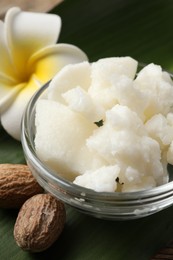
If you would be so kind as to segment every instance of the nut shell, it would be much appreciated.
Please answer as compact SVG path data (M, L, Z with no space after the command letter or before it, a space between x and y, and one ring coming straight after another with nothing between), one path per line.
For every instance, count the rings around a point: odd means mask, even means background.
M19 164L0 164L0 207L3 208L20 208L25 201L29 198L36 194L43 193L44 191L42 187L38 184L36 180L33 176L27 165Z
M36 252L40 252L45 250L51 246L57 239L63 230L66 218L66 214L64 204L49 194L38 194L27 200L23 205L19 212L14 228L14 237L18 246L25 250Z

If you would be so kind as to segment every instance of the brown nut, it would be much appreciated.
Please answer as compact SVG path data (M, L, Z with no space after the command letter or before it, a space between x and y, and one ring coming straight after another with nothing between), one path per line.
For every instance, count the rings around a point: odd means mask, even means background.
M66 218L66 214L64 204L49 194L38 194L27 200L23 205L18 215L14 228L14 237L18 246L25 250L36 252L40 252L45 250L51 246L57 239L63 230Z
M36 194L42 193L44 192L43 188L39 185L33 176L27 165L19 164L0 164L0 207L5 208L20 208L25 201L29 198Z

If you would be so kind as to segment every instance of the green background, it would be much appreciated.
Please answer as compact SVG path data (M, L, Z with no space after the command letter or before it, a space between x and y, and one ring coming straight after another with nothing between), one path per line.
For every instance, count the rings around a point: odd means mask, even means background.
M114 56L131 56L141 62L148 63L153 62L161 65L163 68L173 72L173 0L147 0L143 1L133 0L109 0L105 1L95 0L67 0L52 10L51 13L56 13L60 15L62 19L62 30L59 41L60 42L75 44L87 53L90 61L95 61L100 58ZM33 254L25 252L18 248L13 238L13 228L17 214L17 210L0 210L0 260L20 259L22 260L33 259L92 260L102 259L128 260L149 260L159 249L163 247L173 239L173 207L148 217L142 219L122 222L118 221L107 221L93 218L80 213L67 206L67 220L64 231L56 243L46 251L42 253ZM20 143L15 141L6 134L4 130L0 126L0 163L21 163L25 161Z

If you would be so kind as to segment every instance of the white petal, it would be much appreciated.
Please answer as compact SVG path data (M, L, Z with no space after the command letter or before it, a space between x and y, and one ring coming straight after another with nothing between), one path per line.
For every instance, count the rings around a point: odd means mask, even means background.
M86 55L78 48L72 45L60 44L52 47L48 47L39 52L33 56L30 62L30 65L35 71L30 81L19 94L15 100L9 108L2 114L1 119L1 123L8 133L16 139L20 140L20 127L22 115L25 108L31 96L34 94L38 87L47 81L53 77L55 73L59 71L62 67L69 63L75 63L80 62L87 59ZM38 86L38 82L40 85ZM34 83L33 81L34 78Z
M5 23L7 35L8 43L9 47L12 52L12 56L15 64L20 72L21 73L24 68L23 67L30 56L37 51L42 48L51 44L55 44L59 36L61 25L61 20L58 15L42 13L23 12L18 8L11 8L7 13L5 19Z
M5 32L4 28L4 24L1 20L0 23L0 83L1 81L1 80L11 82L16 82L15 79L15 73L14 68L12 64L11 59L9 54L7 45Z
M0 115L6 110L16 97L17 95L21 90L24 86L26 84L20 84L14 87L10 86L4 84L3 86L1 83L0 88L1 88L0 93Z
M20 92L14 101L11 105L1 116L1 123L4 129L14 138L18 140L20 140L21 130L21 120L24 112L29 101L32 96L40 86L38 86L38 83L33 80L30 81Z
M54 77L56 73L60 71L65 65L79 63L88 59L86 55L82 50L77 47L73 45L67 44L59 44L55 45L52 45L41 50L31 57L28 64L28 70L32 69L35 76L38 79L43 83L49 80Z

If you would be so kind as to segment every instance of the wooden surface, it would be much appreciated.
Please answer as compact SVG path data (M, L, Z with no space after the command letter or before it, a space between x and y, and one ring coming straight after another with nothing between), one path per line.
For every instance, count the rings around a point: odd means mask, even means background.
M48 11L61 2L63 1L61 0L36 0L32 1L28 0L0 0L0 19L3 19L5 15L5 14L10 7L17 6L21 8L22 10L27 11L27 10L30 11L47 12Z
M154 256L153 256L151 260L169 260L173 259L173 241L170 242L172 243L170 243L165 247L158 251L158 253Z

